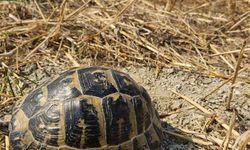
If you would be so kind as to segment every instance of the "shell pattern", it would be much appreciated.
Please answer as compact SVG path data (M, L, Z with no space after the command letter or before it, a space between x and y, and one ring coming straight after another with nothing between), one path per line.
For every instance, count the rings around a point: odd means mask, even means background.
M74 68L61 74L53 80L39 87L26 96L19 105L14 108L12 118L10 124L10 140L11 148L15 150L22 149L31 149L72 150L80 149L101 150L159 150L163 136L161 129L161 125L158 114L152 105L151 100L145 89L134 82L127 74L107 68L101 67L89 67L87 68Z

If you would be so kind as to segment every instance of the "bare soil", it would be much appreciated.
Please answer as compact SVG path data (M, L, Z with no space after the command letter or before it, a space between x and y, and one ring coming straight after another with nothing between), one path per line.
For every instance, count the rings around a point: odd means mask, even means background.
M209 125L205 124L212 119L212 116L204 113L189 103L173 93L171 90L177 91L190 98L208 110L213 114L222 117L225 123L229 124L229 119L231 118L232 112L226 110L226 96L230 88L230 84L227 84L206 99L204 99L205 96L223 82L223 79L208 77L196 72L188 72L171 68L164 68L157 78L156 75L156 70L148 68L139 68L130 67L121 70L129 73L136 81L145 87L150 94L153 101L160 115L167 115L161 120L166 123L166 128L183 134L192 133L187 135L190 137L193 135L203 135L215 137L221 140L225 138L227 131L223 129L221 125L214 121ZM249 95L250 85L244 82L237 82L235 85L234 97L232 101L232 105L237 111L237 121L235 129L242 133L250 128L250 106ZM183 140L178 139L172 136L167 136L164 143L163 149L215 149L219 149L218 145L208 146L206 147Z

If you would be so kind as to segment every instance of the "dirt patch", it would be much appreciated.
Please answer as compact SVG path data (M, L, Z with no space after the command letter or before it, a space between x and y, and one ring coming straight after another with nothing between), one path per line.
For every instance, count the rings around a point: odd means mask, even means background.
M182 71L171 68L164 68L157 78L156 76L156 70L147 68L134 68L132 67L123 69L123 71L128 72L135 80L146 88L155 104L158 111L161 115L166 114L166 118L161 119L175 129L171 129L179 131L181 133L193 133L193 135L204 135L219 138L217 139L223 141L227 132L222 126L215 121L208 126L207 123L212 119L211 115L206 114L194 107L189 103L173 93L171 90L175 90L193 100L215 115L220 116L226 124L229 124L229 119L231 118L232 112L230 111L226 111L225 99L230 86L230 84L227 84L206 99L203 99L207 94L221 84L224 80L217 78L207 77L199 73ZM244 82L237 82L235 85L234 97L232 101L232 105L237 111L237 121L235 129L241 133L242 133L250 128L250 104L249 97L247 96L250 90L250 85ZM180 142L177 140L170 140L174 137L166 138L166 149L186 149L191 148L202 149L206 149L205 147L194 144L190 142ZM218 149L219 147L214 145L207 148L208 149ZM193 136L190 134L186 136Z

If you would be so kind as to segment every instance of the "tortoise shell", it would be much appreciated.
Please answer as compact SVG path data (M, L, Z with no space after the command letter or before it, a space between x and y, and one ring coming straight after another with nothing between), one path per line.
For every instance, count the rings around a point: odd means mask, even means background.
M12 149L55 149L66 150L84 149L107 150L143 150L145 149L156 150L160 149L162 137L161 124L157 112L153 107L149 96L144 88L136 84L134 80L125 73L102 67L90 67L88 68L75 68L67 71L61 74L53 80L39 87L26 96L19 105L14 108L12 118L9 127L10 144Z

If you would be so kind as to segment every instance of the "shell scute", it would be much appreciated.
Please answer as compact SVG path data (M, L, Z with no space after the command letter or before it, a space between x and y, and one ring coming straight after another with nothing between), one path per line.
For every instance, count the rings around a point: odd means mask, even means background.
M151 123L151 127L144 133L149 147L150 149L151 150L151 149L154 150L159 148L161 144L160 142L160 138L162 138L158 136L153 125Z
M82 93L86 95L90 95L100 97L104 97L110 94L117 92L117 90L113 84L109 80L109 75L107 70L102 70L104 69L98 70L94 70L90 69L86 70L85 69L82 69L78 70L78 75L79 81L82 91Z
M132 140L133 144L133 149L136 150L150 150L150 149L145 136L144 134L141 134L139 135Z
M43 97L43 93L41 88L40 88L38 89L37 89L31 93L31 94L26 97L21 107L21 108L24 112L27 117L29 118L31 117L38 111L42 108L43 104L41 101L41 100Z
M139 96L135 96L132 98L132 102L134 107L136 119L137 124L137 128L138 134L140 134L144 132L149 126L151 124L151 120L150 115L148 109L149 111L149 109L146 104L144 99L142 98L144 97Z
M96 109L94 105L88 102L88 99L84 98L80 98L72 101L68 101L64 103L65 121L65 132L66 136L65 143L70 146L80 148L88 148L99 147L100 145L99 141L100 133L100 126L98 120L99 119L97 113Z
M139 87L135 84L134 80L127 75L123 73L117 71L113 71L112 73L115 80L117 84L118 91L121 93L126 94L131 96L135 96L140 94L140 92Z
M33 136L35 140L41 142L41 143L45 143L52 146L59 146L58 140L60 133L60 125L59 127L60 121L60 108L58 104L56 103L53 104L53 103L46 106L43 111L32 117L29 121L29 129L32 133Z
M106 122L107 143L107 144L112 145L116 145L125 141L129 140L129 137L131 133L131 121L129 117L129 114L130 112L127 100L120 95L111 95L104 98L103 99L103 106Z
M48 95L48 101L52 101L57 100L61 101L65 100L82 95L82 94L75 86L73 81L74 79L72 75L74 73L72 70L71 72L65 73L47 85Z

